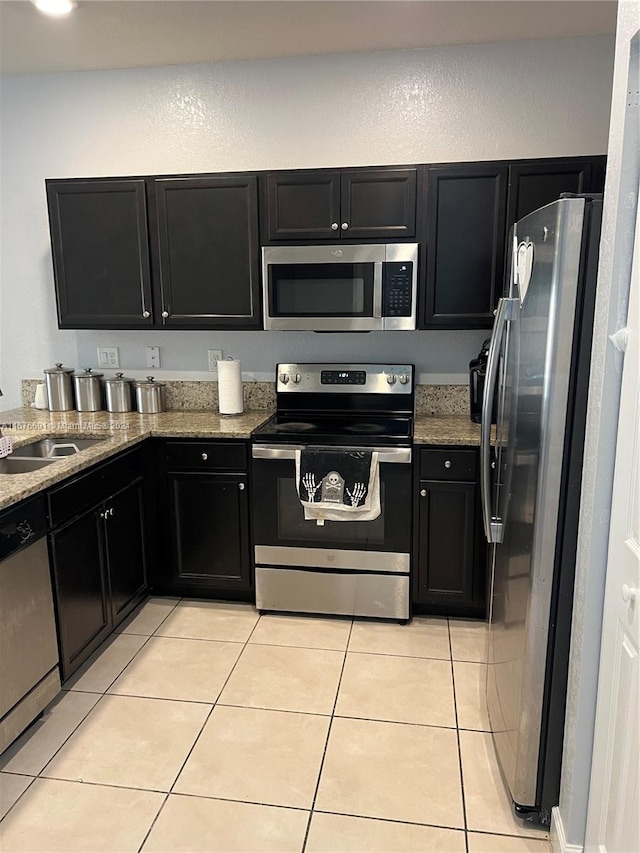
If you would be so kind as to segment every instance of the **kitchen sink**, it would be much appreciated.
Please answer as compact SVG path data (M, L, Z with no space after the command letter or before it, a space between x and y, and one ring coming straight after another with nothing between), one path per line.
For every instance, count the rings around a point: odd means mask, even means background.
M0 459L0 474L16 474L27 473L38 470L54 463L57 459L33 458L20 458L12 455L8 457Z
M14 449L13 457L23 459L43 459L50 461L72 455L99 443L104 440L100 438L83 439L72 436L59 436L40 440L33 443Z

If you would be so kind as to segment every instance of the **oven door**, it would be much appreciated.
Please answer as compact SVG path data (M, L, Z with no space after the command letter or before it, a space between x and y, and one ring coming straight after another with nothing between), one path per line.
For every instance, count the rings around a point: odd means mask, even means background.
M411 533L411 448L379 448L381 514L374 521L326 521L320 525L314 520L306 520L296 489L295 474L295 454L299 447L253 445L253 521L256 564L264 565L293 566L353 571L409 572Z
M268 247L263 249L264 316L266 330L369 331L383 328L382 311L382 281L385 245L360 246Z

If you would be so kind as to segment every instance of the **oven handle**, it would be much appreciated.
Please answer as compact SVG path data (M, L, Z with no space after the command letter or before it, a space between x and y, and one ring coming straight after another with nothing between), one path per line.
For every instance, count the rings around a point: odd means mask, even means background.
M360 451L364 450L378 453L378 462L383 463L400 463L407 464L412 462L412 448L356 448L339 446L330 450L343 451L355 450ZM302 445L271 446L261 445L254 445L252 449L252 458L257 459L295 460L297 451L307 449Z

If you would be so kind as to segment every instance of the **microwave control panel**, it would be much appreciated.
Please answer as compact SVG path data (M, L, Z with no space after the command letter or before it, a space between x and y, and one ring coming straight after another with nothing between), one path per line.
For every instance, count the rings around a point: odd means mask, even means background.
M413 262L386 262L383 267L383 301L382 314L386 317L408 317L412 315L412 294Z

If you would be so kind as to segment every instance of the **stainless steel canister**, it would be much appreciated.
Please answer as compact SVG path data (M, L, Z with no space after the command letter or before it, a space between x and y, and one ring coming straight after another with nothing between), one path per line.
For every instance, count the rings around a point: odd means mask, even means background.
M105 380L106 407L108 412L113 413L123 413L133 411L133 396L132 379L124 377L123 373L116 373L114 377Z
M74 381L76 400L76 407L79 412L95 412L103 409L102 377L103 373L94 373L91 368L86 368L83 372L74 374Z
M75 408L74 396L72 379L73 369L64 367L62 363L57 363L55 367L44 370L46 388L47 392L48 408L52 412L69 411Z
M153 376L149 376L144 380L140 380L135 383L136 402L138 412L142 414L152 414L166 411L166 384L155 380Z

